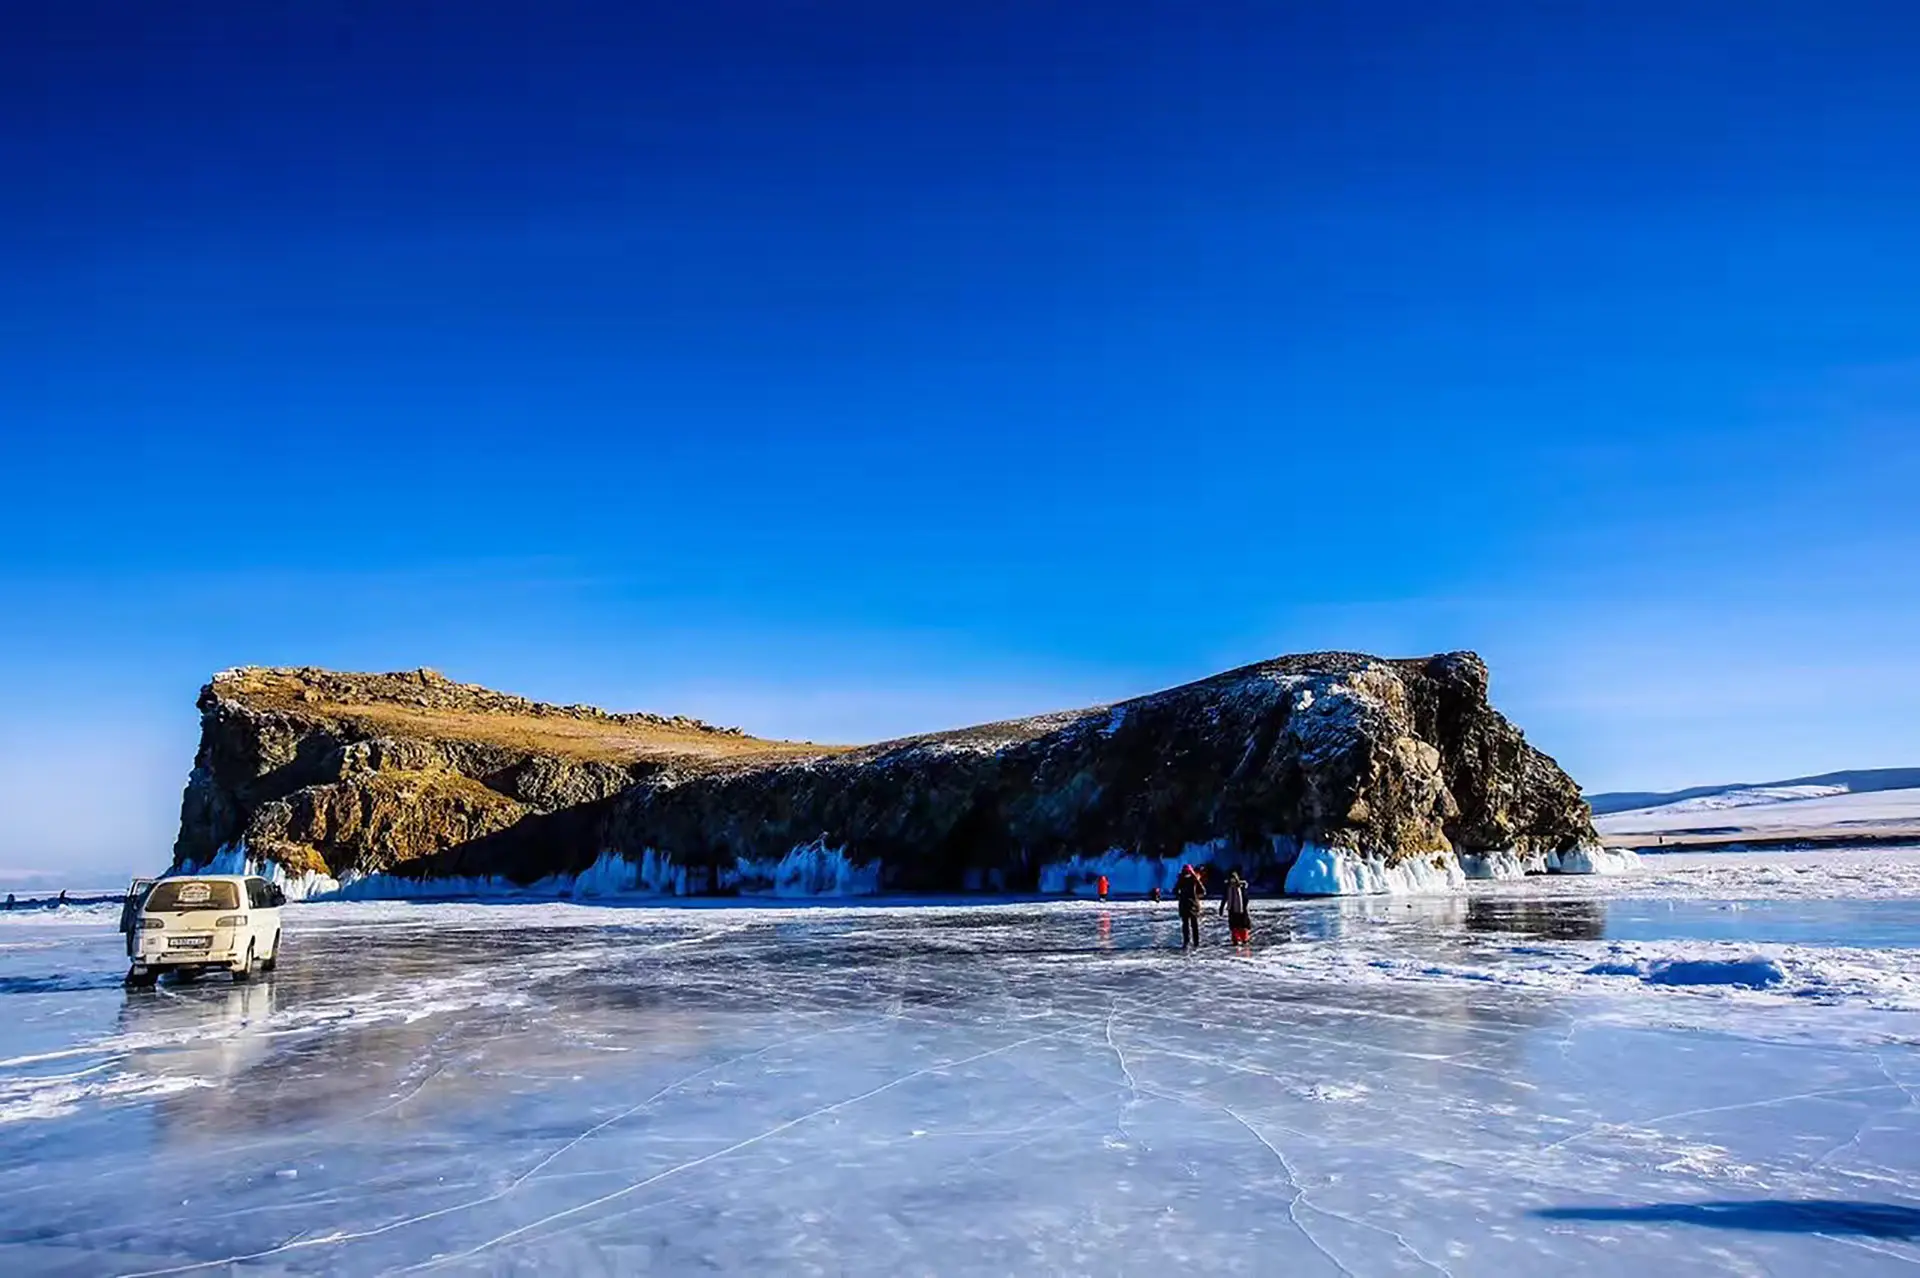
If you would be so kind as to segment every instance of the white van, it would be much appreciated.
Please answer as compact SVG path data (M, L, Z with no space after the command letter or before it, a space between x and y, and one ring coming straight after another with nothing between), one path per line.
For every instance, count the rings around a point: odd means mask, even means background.
M121 926L128 934L128 986L151 987L163 971L195 975L210 970L227 970L238 983L277 966L281 941L280 907L286 902L282 891L262 878L236 875L197 875L164 878L154 883L137 882L128 893Z

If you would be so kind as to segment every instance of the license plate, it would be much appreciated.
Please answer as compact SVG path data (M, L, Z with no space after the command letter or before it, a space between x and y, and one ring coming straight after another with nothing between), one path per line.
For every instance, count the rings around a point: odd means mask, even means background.
M213 939L209 936L176 936L167 939L167 948L175 949L209 950Z

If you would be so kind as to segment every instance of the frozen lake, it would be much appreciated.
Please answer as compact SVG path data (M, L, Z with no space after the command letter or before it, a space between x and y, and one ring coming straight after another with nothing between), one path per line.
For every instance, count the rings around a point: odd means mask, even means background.
M1920 855L1885 852L1653 858L1641 877L1478 884L1466 897L1257 904L1255 951L1180 955L1173 907L1120 903L725 908L378 903L291 907L287 958L274 978L239 988L220 978L132 994L110 912L0 918L0 1272L83 1275L242 1270L267 1273L750 1271L1394 1274L1909 1273L1920 1253Z

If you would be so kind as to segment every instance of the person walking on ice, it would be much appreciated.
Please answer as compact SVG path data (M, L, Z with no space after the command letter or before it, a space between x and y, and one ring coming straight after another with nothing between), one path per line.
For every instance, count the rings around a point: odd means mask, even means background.
M1236 869L1230 873L1225 886L1219 912L1227 918L1233 945L1244 946L1250 944L1251 923L1247 884Z
M1200 917L1201 903L1205 896L1204 883L1191 865L1184 865L1176 883L1175 889L1182 929L1182 949L1197 948L1201 945Z

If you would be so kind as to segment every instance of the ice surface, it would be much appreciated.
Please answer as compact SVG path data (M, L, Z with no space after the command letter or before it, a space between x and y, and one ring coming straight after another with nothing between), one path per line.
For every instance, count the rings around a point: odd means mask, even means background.
M1650 857L1642 876L1478 882L1450 895L1255 902L1256 948L1179 954L1173 906L1083 902L762 905L398 900L290 906L286 962L269 980L242 987L217 978L129 993L113 916L76 910L55 921L0 918L0 1265L6 1274L518 1272L1235 1272L1252 1274L1907 1273L1920 1252L1920 854Z
M1605 884L1573 879L1555 886L1557 892L1579 892L1584 888L1610 895L1640 895L1664 897L1725 896L1736 898L1847 899L1882 897L1920 898L1920 844L1797 852L1772 850L1754 853L1680 853L1645 855L1637 858L1645 873Z

